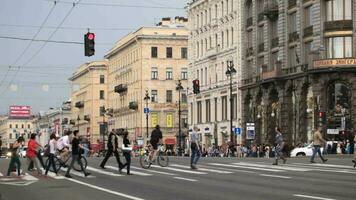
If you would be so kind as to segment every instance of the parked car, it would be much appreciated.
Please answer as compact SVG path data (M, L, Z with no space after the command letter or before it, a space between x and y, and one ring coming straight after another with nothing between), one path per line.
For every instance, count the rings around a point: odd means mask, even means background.
M1 152L0 158L10 158L12 154L9 148L3 148L2 147Z
M27 147L23 147L21 148L19 153L20 157L25 158L26 156Z
M312 156L313 152L313 143L310 143L310 144L304 147L297 147L293 149L290 153L290 157L294 157L307 156ZM324 149L324 148L322 146L321 151L322 153Z

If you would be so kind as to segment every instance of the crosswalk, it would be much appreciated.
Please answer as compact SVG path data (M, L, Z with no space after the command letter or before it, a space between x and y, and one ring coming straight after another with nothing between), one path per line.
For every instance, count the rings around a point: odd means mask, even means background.
M195 182L199 181L199 177L205 177L213 175L222 176L227 176L242 173L250 173L269 178L276 178L287 179L296 178L299 173L304 173L317 172L324 173L347 174L356 174L356 170L351 166L327 164L292 162L287 164L283 164L275 166L265 162L239 162L218 162L202 163L198 165L198 170L191 170L189 165L187 165L176 163L172 163L167 167L161 167L153 164L149 169L144 169L139 166L131 166L130 172L136 176L146 177L159 176L166 176L176 180L183 181ZM122 178L126 176L126 169L122 169L122 173L118 173L118 167L108 165L105 170L97 166L87 166L87 171L93 175L86 177L93 179L105 176L116 178ZM49 172L48 176L57 179L67 179L62 176L66 170L62 168L59 176ZM85 177L83 173L72 170L70 175L77 177L83 178ZM23 176L29 181L38 179L30 178L34 176ZM6 178L1 172L0 174L0 178ZM296 173L294 177L292 173Z

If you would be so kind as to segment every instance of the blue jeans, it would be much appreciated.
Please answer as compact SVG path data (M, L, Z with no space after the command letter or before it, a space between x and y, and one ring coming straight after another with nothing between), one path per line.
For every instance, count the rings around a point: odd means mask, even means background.
M191 151L192 151L191 158L191 165L196 165L201 155L201 153L199 149L197 148L192 148Z
M319 145L314 145L313 153L311 159L311 161L314 161L315 155L318 153L320 157L322 160L322 161L326 160L322 157L321 149L320 151L321 146Z

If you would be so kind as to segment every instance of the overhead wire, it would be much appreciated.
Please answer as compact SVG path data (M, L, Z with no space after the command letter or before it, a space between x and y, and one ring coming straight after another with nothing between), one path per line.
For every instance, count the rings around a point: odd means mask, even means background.
M0 36L0 39L6 39L19 40L35 42L40 42L55 43L72 44L76 44L81 45L85 44L83 42L67 41L51 40L36 39L26 38L17 37L7 36ZM96 45L112 45L115 43L96 43Z
M90 30L96 30L113 31L132 31L137 29L135 28L122 28L116 27L118 28L112 27L106 27L108 28L102 27L90 27ZM0 26L4 27L8 27L25 28L38 28L41 26L31 25L11 24L8 24L0 23ZM87 30L87 27L76 27L64 26L59 28L61 30ZM43 26L42 29L56 29L56 27L54 26Z

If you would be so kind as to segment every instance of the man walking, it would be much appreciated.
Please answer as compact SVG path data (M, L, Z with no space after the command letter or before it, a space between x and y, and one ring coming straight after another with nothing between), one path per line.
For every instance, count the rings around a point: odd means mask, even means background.
M191 134L191 165L191 169L197 169L196 165L201 155L199 143L199 137L197 133L198 129L199 128L195 127L194 126L193 131Z
M119 169L121 169L123 165L120 160L120 157L118 151L118 140L117 136L114 132L114 130L113 128L109 135L108 139L108 143L107 144L108 150L104 159L100 165L100 166L102 169L106 169L105 166L105 165L107 161L114 152L114 154L115 156L119 166Z
M70 176L70 171L73 166L74 166L74 162L78 162L79 166L80 164L81 169L86 177L90 175L90 173L85 171L85 169L82 164L81 159L80 149L84 149L84 148L80 143L77 135L79 131L77 130L76 129L73 133L74 137L72 141L72 160L70 166L69 166L67 171L65 175L65 177L70 178L72 178L71 174Z
M282 159L283 160L283 164L285 164L287 160L284 156L283 150L284 146L285 142L284 144L283 136L279 128L277 126L275 129L276 134L275 139L276 148L275 146L275 162L271 165L278 165L278 159Z
M321 133L322 129L321 127L317 127L319 128L314 132L313 141L313 145L314 147L312 156L310 161L311 163L315 163L314 159L316 154L317 153L318 153L323 163L324 163L328 160L324 158L323 157L320 149L324 143L325 145L326 143L326 142L322 137Z

